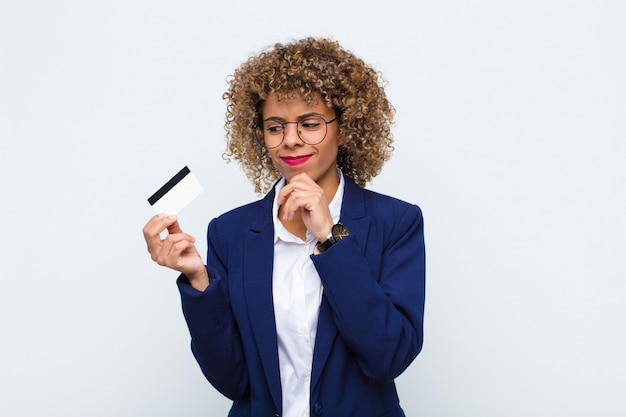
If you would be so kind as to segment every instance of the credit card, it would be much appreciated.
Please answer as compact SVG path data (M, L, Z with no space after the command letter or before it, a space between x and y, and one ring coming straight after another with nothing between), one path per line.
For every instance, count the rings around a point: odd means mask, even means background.
M185 166L148 199L149 204L151 205L156 213L164 213L170 215L176 215L203 192L203 188L195 176L191 172L189 168Z

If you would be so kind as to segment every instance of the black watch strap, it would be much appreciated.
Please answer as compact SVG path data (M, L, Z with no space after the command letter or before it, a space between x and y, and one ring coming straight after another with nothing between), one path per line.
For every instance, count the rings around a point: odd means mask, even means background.
M350 234L348 230L342 223L338 223L332 226L330 236L323 242L318 242L313 253L317 254L325 252L332 245Z
M326 251L334 242L332 239L332 237L331 237L322 242L318 242L316 246L316 249L318 253L322 253Z

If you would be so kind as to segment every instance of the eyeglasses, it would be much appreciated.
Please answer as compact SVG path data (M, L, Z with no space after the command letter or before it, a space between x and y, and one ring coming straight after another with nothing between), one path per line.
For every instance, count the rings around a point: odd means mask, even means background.
M271 119L263 120L263 128L265 144L268 149L272 149L281 145L284 141L286 129L286 125L291 124L296 124L298 137L306 144L311 145L316 145L320 143L325 139L327 132L327 125L337 120L337 116L328 122L320 116L307 116L300 120L291 122L283 122Z

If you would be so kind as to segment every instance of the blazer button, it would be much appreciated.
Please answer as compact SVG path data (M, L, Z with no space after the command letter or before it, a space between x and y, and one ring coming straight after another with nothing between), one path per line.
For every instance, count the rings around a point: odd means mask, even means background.
M314 404L313 409L314 414L317 416L321 416L323 413L323 409L322 404L320 401L316 401Z

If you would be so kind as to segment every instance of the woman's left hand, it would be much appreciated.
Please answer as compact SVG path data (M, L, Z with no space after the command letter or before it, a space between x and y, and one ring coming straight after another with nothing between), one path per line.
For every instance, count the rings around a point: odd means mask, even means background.
M289 221L294 219L299 210L302 218L302 219L308 231L312 233L318 241L325 241L334 223L329 208L329 204L327 200L323 189L312 179L304 172L293 177L280 191L277 202L279 206L282 206L282 216L285 221Z

